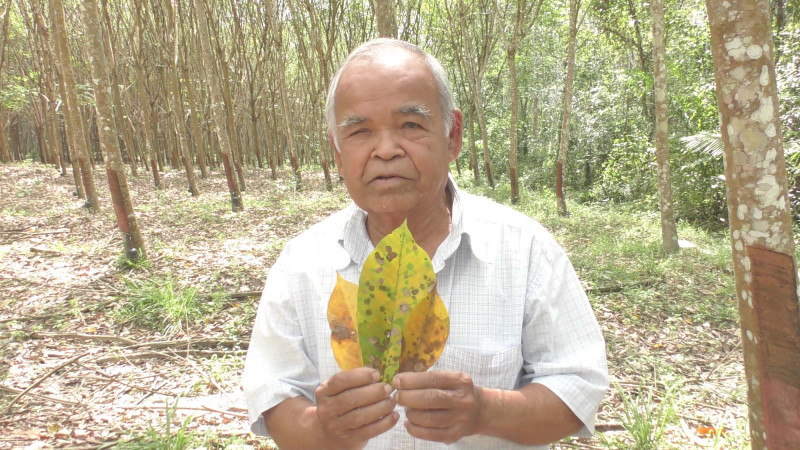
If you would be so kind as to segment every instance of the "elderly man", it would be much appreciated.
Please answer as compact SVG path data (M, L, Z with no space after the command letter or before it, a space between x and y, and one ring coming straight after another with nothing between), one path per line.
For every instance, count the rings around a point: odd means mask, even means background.
M243 376L253 432L270 435L281 448L438 448L450 443L459 448L513 448L550 443L571 434L586 436L593 432L594 418L608 383L603 337L568 257L543 227L530 218L490 201L459 191L448 175L449 165L461 150L462 115L455 107L445 71L436 59L412 44L381 38L362 45L347 58L330 85L326 115L336 163L354 203L290 241L269 273L254 327ZM378 373L369 367L340 371L332 354L326 308L338 274L357 285L361 268L375 244L405 221L417 242L431 255L439 293L450 314L450 335L439 361L429 371L397 373L391 386L379 381Z

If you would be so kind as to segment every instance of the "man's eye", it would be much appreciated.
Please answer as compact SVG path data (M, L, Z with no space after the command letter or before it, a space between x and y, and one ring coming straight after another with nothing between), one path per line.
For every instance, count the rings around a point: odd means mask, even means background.
M410 128L412 129L417 128L421 128L421 125L417 124L419 123L411 122L407 122L402 126L405 128Z
M360 134L363 134L367 132L367 130L362 128L363 129L357 129L351 132L350 132L348 136L353 137L351 136L356 136Z

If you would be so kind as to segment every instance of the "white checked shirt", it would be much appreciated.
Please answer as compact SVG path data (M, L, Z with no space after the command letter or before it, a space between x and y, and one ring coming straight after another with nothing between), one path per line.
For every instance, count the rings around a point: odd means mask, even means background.
M432 258L439 293L450 315L450 334L443 353L431 370L461 371L470 374L476 386L514 390L531 382L542 383L561 398L585 425L578 435L587 436L593 432L597 409L608 385L604 340L583 289L566 255L545 228L529 217L484 198L458 191L451 179L449 187L453 195L452 230ZM326 317L327 305L338 274L357 285L363 263L374 248L365 229L366 213L353 204L315 225L289 243L268 274L250 343L242 379L253 433L267 435L262 413L283 401L301 394L313 401L316 387L339 371L330 346L330 330ZM397 408L402 417L393 429L369 441L369 449L438 449L445 445L413 438L405 431L403 408ZM455 448L526 448L510 442L485 436L469 436L451 445Z

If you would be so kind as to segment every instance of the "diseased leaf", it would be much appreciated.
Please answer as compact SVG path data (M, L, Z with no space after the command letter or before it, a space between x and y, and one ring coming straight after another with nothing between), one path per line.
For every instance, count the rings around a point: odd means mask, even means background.
M331 331L331 346L338 365L344 370L362 367L361 352L358 341L356 322L356 302L358 286L349 282L337 274L337 281L328 304L327 316Z
M425 251L416 244L405 221L400 227L382 239L366 260L360 276L357 306L358 335L364 365L377 369L381 372L383 381L390 382L399 368L402 352L403 332L411 312L425 300L435 289L435 276L430 259Z
M441 354L449 333L449 318L446 308L436 291L436 282L431 261L424 249L416 244L405 222L400 227L382 239L366 260L357 287L339 277L328 307L328 318L332 332L331 343L337 361L342 369L353 368L355 363L380 370L382 381L389 383L398 371L424 371L431 367Z
M419 372L427 370L436 362L443 352L444 346L449 334L449 315L443 302L435 289L416 307L412 310L403 332L403 346L399 372L412 371Z

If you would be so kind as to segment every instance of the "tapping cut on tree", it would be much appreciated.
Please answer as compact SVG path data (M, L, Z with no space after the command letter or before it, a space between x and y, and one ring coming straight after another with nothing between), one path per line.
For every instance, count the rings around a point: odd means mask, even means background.
M431 367L441 355L449 334L449 314L436 289L436 282L431 261L424 249L417 244L405 223L382 239L364 263L358 285L349 282L339 275L328 305L328 320L331 330L331 345L336 361L343 370L366 366L379 370L382 381L390 383L396 373L407 371L424 371Z

